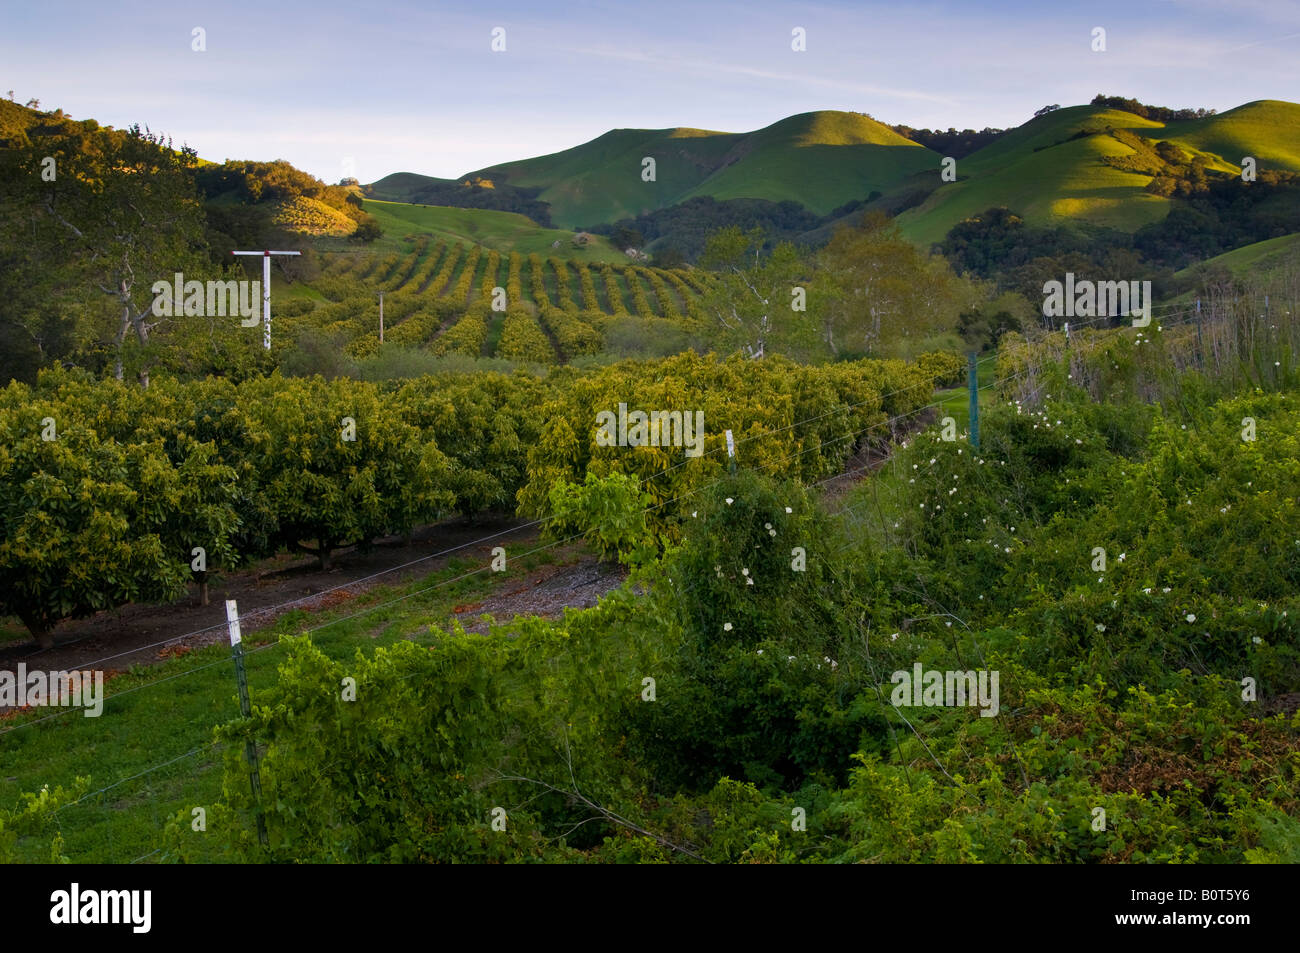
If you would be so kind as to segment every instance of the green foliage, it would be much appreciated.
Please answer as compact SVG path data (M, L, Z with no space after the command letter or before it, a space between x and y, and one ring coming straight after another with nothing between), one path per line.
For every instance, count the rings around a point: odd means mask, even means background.
M546 522L546 528L553 538L562 539L581 534L604 558L616 556L621 562L640 563L658 552L647 525L645 511L652 500L650 494L641 492L637 479L616 472L600 478L589 472L583 484L577 485L561 482L551 488L549 502L550 515Z
M170 600L184 592L192 547L205 547L213 569L235 561L235 535L240 527L235 469L222 465L212 443L197 443L182 434L169 445L149 429L166 427L165 417L142 418L146 407L136 391L115 385L120 427L131 431L101 435L78 414L76 401L90 396L90 387L68 380L69 402L29 393L23 385L11 384L0 402L0 507L4 530L0 543L1 611L18 615L44 648L52 645L51 629L57 621L132 602ZM44 375L42 387L52 389L66 375Z
M58 830L54 815L60 809L75 801L79 795L84 795L89 786L89 777L79 777L70 788L57 787L51 792L47 786L37 793L24 793L21 805L14 809L0 809L0 862L10 864L19 861L15 846L20 838L51 836L46 864L65 864L71 861L64 853L63 836Z
M499 355L507 358L544 363L553 363L555 359L554 349L539 326L535 317L526 310L520 309L506 313L504 328L497 351Z

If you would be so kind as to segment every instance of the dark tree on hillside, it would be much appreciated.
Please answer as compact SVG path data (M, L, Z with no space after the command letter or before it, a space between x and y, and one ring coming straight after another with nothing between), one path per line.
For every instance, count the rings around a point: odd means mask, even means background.
M620 250L631 248L641 248L645 241L643 234L635 228L620 224L615 226L610 235L611 242Z
M652 258L652 263L656 268L672 269L684 267L686 260L681 251L674 246L669 245L655 251Z

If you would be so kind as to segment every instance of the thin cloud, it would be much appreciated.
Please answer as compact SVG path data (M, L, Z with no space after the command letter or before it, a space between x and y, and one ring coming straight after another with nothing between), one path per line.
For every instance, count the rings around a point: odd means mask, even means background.
M811 74L792 74L732 64L696 60L674 57L659 57L633 51L617 51L593 48L567 48L563 52L578 55L588 55L658 66L668 70L688 69L699 73L747 76L776 82L807 85L840 90L866 96L878 96L956 106L957 100L914 89L902 89L850 82Z

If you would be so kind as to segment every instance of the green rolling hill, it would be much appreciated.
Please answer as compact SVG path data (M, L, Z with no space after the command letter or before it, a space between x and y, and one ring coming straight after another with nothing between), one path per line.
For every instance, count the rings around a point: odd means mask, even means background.
M923 203L900 214L899 223L905 235L922 244L940 241L954 224L994 206L1007 206L1035 225L1105 226L1128 232L1165 217L1172 201L1144 191L1152 176L1113 168L1103 158L1131 156L1135 151L1107 133L1107 129L1128 130L1154 142L1169 141L1193 156L1203 155L1210 169L1226 172L1240 171L1240 157L1254 155L1260 167L1300 172L1300 105L1264 99L1206 118L1166 123L1150 120L1122 110L1097 106L1070 106L1033 119L957 163L958 182L940 185Z
M793 116L751 133L730 133L684 128L654 130L617 129L576 147L554 154L502 164L462 176L460 180L483 179L501 185L540 190L539 198L551 206L552 220L558 225L573 227L609 222L672 205L695 196L795 200L821 215L843 204L893 187L904 178L926 169L937 169L939 156L868 117L854 113L822 111ZM401 172L372 184L376 197L407 200L423 185L446 181ZM642 180L642 159L647 156L656 159L655 182Z
M1300 263L1300 232L1250 244L1205 260L1174 273L1176 278L1190 278L1223 270L1240 277L1250 274L1262 274L1275 270L1283 265Z
M618 129L563 152L496 165L450 181L400 172L368 186L375 197L410 202L423 188L475 180L546 205L556 227L571 228L607 223L672 206L692 198L793 200L819 216L880 193L868 206L896 215L904 235L923 246L940 241L954 224L996 206L1008 206L1033 225L1108 228L1130 233L1165 217L1176 200L1147 191L1153 172L1116 168L1113 162L1142 164L1129 134L1144 137L1152 146L1169 141L1216 172L1238 172L1242 156L1254 156L1260 169L1300 171L1300 104L1262 99L1216 115L1164 123L1109 106L1071 106L1034 118L957 162L958 181L944 184L939 178L941 156L860 113L825 111L798 114L748 134L692 129ZM861 208L801 237L816 244L827 239L837 223L860 218ZM642 181L642 158L656 159L656 182Z

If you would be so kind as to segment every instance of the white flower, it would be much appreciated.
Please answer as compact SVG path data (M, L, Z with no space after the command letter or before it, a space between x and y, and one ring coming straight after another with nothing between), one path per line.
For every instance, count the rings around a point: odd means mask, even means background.
M785 511L787 514L791 514L793 510L789 507L785 507Z
M1122 553L1117 557L1120 562L1124 561L1126 557L1126 553Z
M900 633L896 632L892 634L891 633L890 639L891 637L891 641L896 641Z
M697 517L697 511L693 511L692 513L692 517L695 518Z
M754 585L754 582L752 578L747 578L746 583L747 581L747 585Z
M724 631L732 631L732 625L729 621L724 624Z
M1100 633L1105 631L1106 629L1105 625L1099 623L1095 625L1096 631Z
M1167 593L1171 591L1170 587L1165 587L1161 589L1163 593Z
M1189 613L1186 617L1186 621L1189 623L1194 623L1196 620L1196 615Z
M749 572L747 568L742 568L742 575L747 576L749 575Z
M1141 591L1145 594L1149 594L1148 595L1153 591L1152 588L1145 588Z
M725 502L730 506L733 502L733 498L726 498Z
M1254 644L1261 644L1262 640L1260 637L1256 636L1252 638L1252 640Z

